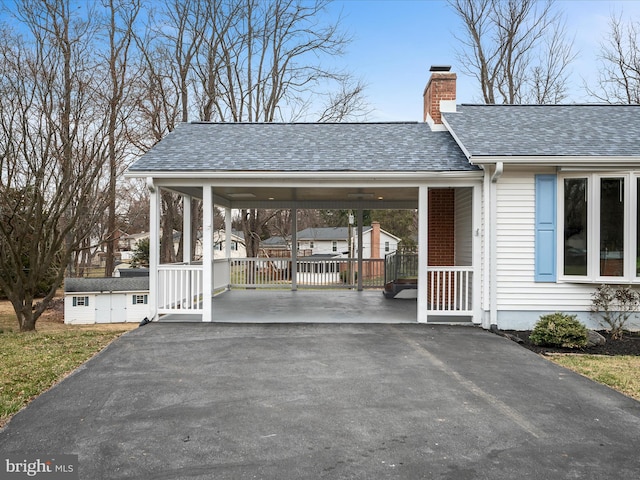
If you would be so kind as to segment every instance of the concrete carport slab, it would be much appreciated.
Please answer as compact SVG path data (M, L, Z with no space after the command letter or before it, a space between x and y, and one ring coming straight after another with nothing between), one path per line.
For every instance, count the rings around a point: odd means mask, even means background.
M289 290L257 289L249 290L233 289L214 296L212 322L252 323L416 323L416 313L417 303L415 298L386 299L380 290L357 291L344 289L302 290L293 291ZM200 321L202 316L171 314L159 318L161 322L177 322Z
M35 400L0 432L0 453L7 455L19 453L78 453L81 479L289 479L312 478L408 479L609 479L636 478L640 468L640 403L557 366L510 341L477 328L407 324L174 324L152 323L126 334L72 375Z

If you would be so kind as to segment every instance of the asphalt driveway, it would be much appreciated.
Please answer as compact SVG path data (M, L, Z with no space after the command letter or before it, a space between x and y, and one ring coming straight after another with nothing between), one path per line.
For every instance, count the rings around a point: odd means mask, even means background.
M407 479L636 479L640 470L640 403L561 368L506 339L470 326L293 324L281 325L218 324L150 324L124 335L86 365L23 410L0 433L0 456L16 454L78 454L81 479L301 479L306 478Z

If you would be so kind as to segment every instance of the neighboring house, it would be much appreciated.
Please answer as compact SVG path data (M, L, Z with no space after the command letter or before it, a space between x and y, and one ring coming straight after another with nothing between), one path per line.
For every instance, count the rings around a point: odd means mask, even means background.
M244 241L244 236L242 232L232 231L230 237L230 258L242 258L246 257L246 247ZM221 259L226 258L226 235L225 231L216 230L214 233L214 259ZM201 244L199 249L201 252Z
M463 315L485 328L530 329L542 314L558 311L575 314L590 327L599 326L590 312L592 293L602 283L640 286L640 105L456 105L456 75L445 68L434 68L423 95L424 123L383 123L295 124L183 123L129 167L128 176L145 178L151 193L151 212L158 212L159 192L164 188L203 199L203 229L212 232L213 204L225 209L246 208L292 209L292 232L296 232L295 211L302 208L350 209L360 216L364 209L413 209L418 211L417 321L422 322L441 321L443 315ZM157 261L158 244L152 244L150 316L173 312L170 302L156 301L162 268ZM197 269L208 293L214 278L208 235L204 235L203 264L188 269ZM209 294L193 311L207 321L214 319ZM152 215L151 229L159 230L159 217ZM311 241L292 238L292 243Z
M348 257L352 255L357 258L358 239L357 228L352 228L351 237L349 241L349 227L318 227L316 228L308 228L297 232L298 257L303 257L315 255ZM383 258L386 254L395 252L401 239L380 228L379 222L372 222L372 226L363 226L363 249L362 258L367 259ZM281 236L273 236L261 242L261 249L270 257L291 257L291 240L287 241ZM352 248L349 247L351 241Z
M123 261L130 261L133 256L133 254L138 246L138 242L141 240L149 240L149 232L142 232L140 233L136 233L129 235L121 235L120 240L118 244L121 253L121 257Z
M66 324L81 324L139 322L149 315L149 277L95 278L66 278L64 284L65 297L64 304L64 320Z
M142 232L136 234L126 235L120 238L119 244L121 249L120 254L120 259L124 262L129 262L132 260L139 241L144 240L149 240L150 238L149 232ZM178 252L182 233L174 229L172 237L174 251ZM201 256L201 240L199 237L196 242L196 256Z
M349 227L324 227L320 228L307 228L297 233L298 250L310 250L312 255L324 255L328 254L357 257L358 241L357 229L352 228L351 247L349 243ZM386 254L395 252L401 239L380 228L379 222L372 222L372 226L365 226L362 233L363 237L363 247L362 258L367 259L383 258Z

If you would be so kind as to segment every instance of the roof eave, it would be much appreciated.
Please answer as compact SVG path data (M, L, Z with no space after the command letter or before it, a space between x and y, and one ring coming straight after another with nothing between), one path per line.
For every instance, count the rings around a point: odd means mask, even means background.
M352 171L218 171L166 171L156 170L134 171L128 170L124 176L128 178L181 179L189 179L228 180L232 179L253 180L306 180L310 179L316 180L352 180L356 179L367 180L388 180L392 181L403 180L410 180L415 181L416 177L427 179L437 177L459 178L481 176L482 172L478 170L417 171L376 171L372 172Z
M618 166L624 167L635 166L640 168L640 156L538 156L534 155L528 156L515 156L507 155L501 156L489 155L485 156L481 155L473 156L468 157L471 164L481 166L495 164L502 161L504 164L521 165L548 166L565 167L563 166L580 167L608 167L612 168Z

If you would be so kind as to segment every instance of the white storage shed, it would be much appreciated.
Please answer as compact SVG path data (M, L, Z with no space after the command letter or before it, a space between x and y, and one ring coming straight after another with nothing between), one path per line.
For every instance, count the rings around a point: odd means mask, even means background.
M65 293L64 316L66 324L85 324L104 323L141 322L148 314L149 277L142 277L124 278L66 278L64 287Z

